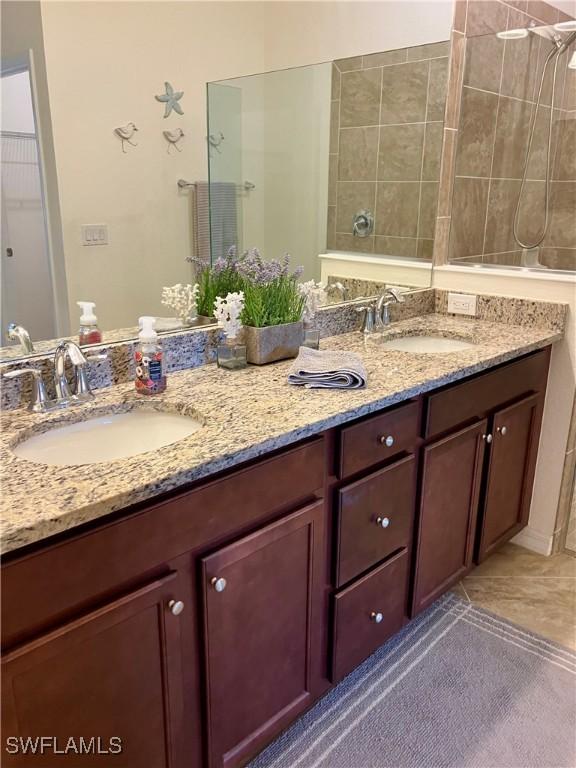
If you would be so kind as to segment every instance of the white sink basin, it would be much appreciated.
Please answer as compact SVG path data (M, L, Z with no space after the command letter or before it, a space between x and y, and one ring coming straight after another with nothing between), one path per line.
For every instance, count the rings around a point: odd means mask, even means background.
M472 348L475 344L462 340L442 337L438 336L416 335L396 338L382 342L382 346L387 349L416 353L444 353L461 351Z
M82 421L54 428L41 434L30 437L13 448L13 453L19 457L32 461L51 465L70 466L112 461L133 456L160 448L182 439L197 431L203 425L198 421L182 414L142 409L97 416Z

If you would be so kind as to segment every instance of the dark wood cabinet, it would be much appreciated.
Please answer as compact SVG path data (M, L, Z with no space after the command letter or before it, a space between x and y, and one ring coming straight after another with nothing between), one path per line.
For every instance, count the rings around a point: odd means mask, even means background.
M2 736L54 736L61 751L72 736L78 746L81 738L95 749L110 750L109 754L54 754L51 747L42 754L9 754L2 744L3 766L102 766L150 766L171 768L182 765L183 685L181 659L180 616L172 613L168 604L178 598L177 575L171 574L82 617L5 655L2 660Z
M2 738L52 735L61 743L73 736L114 750L121 739L121 753L73 755L73 765L127 768L232 768L246 763L320 696L461 577L527 523L547 377L549 350L543 350L381 411L157 499L7 557L2 564ZM70 765L70 755L12 755L3 750L3 765L20 768Z
M464 575L471 566L479 500L481 473L487 422L483 420L423 448L421 485L412 606L413 616L435 600Z
M258 751L312 702L319 689L323 659L321 642L323 577L326 566L324 557L323 504L316 503L286 517L202 559L207 706L208 764L214 768L242 763Z
M484 505L481 522L476 561L481 562L503 541L508 540L526 525L528 518L538 443L539 427L538 412L541 401L540 395L533 395L495 413L490 431L493 439L488 449L489 454Z

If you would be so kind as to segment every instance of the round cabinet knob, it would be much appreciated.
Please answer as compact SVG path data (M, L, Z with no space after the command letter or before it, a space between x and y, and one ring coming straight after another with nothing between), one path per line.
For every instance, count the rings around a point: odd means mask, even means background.
M503 427L498 427L497 430L502 436L505 436L507 434L507 430L508 431L506 426L501 426Z
M382 613L373 611L370 614L370 618L374 623L378 624L382 622L384 617Z
M483 434L482 437L482 439L486 441L489 445L492 442L493 438L494 437L490 434Z
M387 435L389 436L384 436L380 437L380 442L381 444L386 446L387 447L392 447L394 443L394 437L391 435Z
M184 608L184 602L177 600L169 600L168 607L171 613L176 616L182 612Z
M218 592L223 592L227 586L227 582L225 578L221 577L213 577L210 582L214 589Z
M376 520L376 524L381 527L383 528L387 528L390 524L390 519L387 517L377 517Z

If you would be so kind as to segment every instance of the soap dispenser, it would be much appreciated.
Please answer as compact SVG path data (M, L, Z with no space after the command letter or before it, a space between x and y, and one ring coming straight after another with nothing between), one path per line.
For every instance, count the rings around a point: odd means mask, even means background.
M166 388L166 377L163 370L163 353L155 327L156 317L143 316L139 320L140 329L139 340L136 346L135 355L136 374L135 385L137 392L148 395L163 392Z
M102 334L98 326L97 318L94 312L95 306L95 302L81 301L76 301L77 305L82 309L80 320L79 339L79 345L96 344L102 342Z

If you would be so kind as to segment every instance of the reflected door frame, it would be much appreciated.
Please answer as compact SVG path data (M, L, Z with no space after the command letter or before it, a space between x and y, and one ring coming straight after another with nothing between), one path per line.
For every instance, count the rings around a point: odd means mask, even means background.
M62 239L56 178L54 181L53 195L56 199L54 207L50 205L47 184L45 137L40 113L34 56L34 52L30 49L18 56L1 59L1 77L27 72L29 82L34 122L40 184L40 190L43 214L43 227L50 279L50 285L46 287L49 294L53 326L52 338L69 334L68 294L63 249L54 247L54 239L59 243ZM3 339L6 329L4 320L14 320L26 326L24 310L19 318L6 318L2 309L0 335ZM6 225L6 213L2 204L2 229ZM1 258L3 264L6 254L2 251ZM48 141L52 142L50 125ZM4 292L4 280L2 280L2 292ZM37 338L46 338L45 333Z

